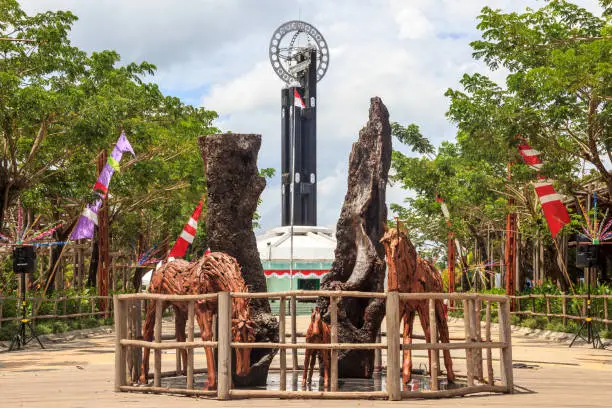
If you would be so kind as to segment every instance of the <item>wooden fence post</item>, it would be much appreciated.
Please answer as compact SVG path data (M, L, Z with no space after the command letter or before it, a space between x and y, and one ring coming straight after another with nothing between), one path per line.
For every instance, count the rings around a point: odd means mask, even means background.
M565 328L567 325L567 299L566 295L562 295L562 310L563 318L562 323Z
M126 385L126 371L127 365L125 348L119 342L126 337L126 321L125 304L124 302L120 302L116 294L113 298L114 307L115 329L115 391L119 392L121 386Z
M476 299L472 300L472 336L473 340L479 343L482 341L481 332L481 301L477 296ZM481 381L484 381L483 368L482 349L475 349L473 355L475 371L475 377Z
M291 343L296 345L296 309L297 303L295 294L290 297L290 304L291 326ZM292 365L293 371L298 370L298 349L292 349Z
M228 292L220 292L218 295L218 349L218 400L230 400L231 376L231 294Z
M500 365L502 381L507 388L507 393L513 393L513 380L512 353L511 338L510 315L510 306L509 301L500 302L498 311L499 319L499 333L500 341L505 343L505 346L500 349Z
M161 343L162 326L163 308L163 301L158 299L154 300L156 308L154 332L154 343ZM154 387L161 387L161 383L162 349L154 349Z
M331 343L338 343L338 308L337 306L338 298L331 295L330 300L331 328ZM338 349L331 349L330 374L330 388L331 392L337 391L338 387Z
M429 310L430 332L430 340L432 344L438 344L438 334L437 327L436 310L435 299L429 299ZM438 381L439 359L439 350L435 348L432 352L432 358L430 364L431 385L430 387L432 391L438 391L439 387Z
M279 343L286 343L286 297L281 297L279 303ZM280 350L280 391L286 391L286 349L282 348Z
M487 343L491 343L491 301L487 301L486 306L485 331L485 338ZM487 369L487 377L489 385L494 385L494 375L492 359L492 350L489 346L486 351Z
M136 300L130 300L127 309L128 317L127 315L128 323L128 339L138 339L142 334L142 325L140 305L140 301ZM139 347L131 347L127 349L128 369L129 377L134 382L138 382L140 375L140 370L142 362L142 349Z
M608 321L609 316L608 311L608 299L607 295L604 295L602 298L603 302L604 316L604 320L606 320L605 325L606 330L609 331L610 329L610 324ZM1 309L0 310L0 318L1 316Z
M546 303L546 313L547 321L550 322L551 322L551 318L550 316L551 312L550 297L546 296L546 294L544 294L544 298Z
M379 348L375 350L374 367L374 372L378 373L382 372L382 349ZM379 328L379 330L376 337L376 343L382 343L382 340L381 331Z
M194 350L191 346L187 351L187 371L186 373L187 389L193 389L194 383ZM191 300L188 304L187 336L187 342L192 343L194 342L194 323L195 305L195 301Z
M387 390L389 400L396 401L401 400L400 379L400 346L399 342L400 332L400 302L398 292L388 292L386 300L386 315L387 337Z
M176 348L175 351L175 368L176 376L179 376L185 367L182 367L182 357L181 348ZM176 321L177 318L176 313L173 308L174 320ZM177 338L176 328L176 324L175 327L175 338Z
M463 301L464 329L465 341L468 343L472 343L470 325L471 327L471 305L468 299L464 299ZM470 349L466 349L466 366L467 382L468 386L473 386L474 384L473 357L472 359L473 351Z

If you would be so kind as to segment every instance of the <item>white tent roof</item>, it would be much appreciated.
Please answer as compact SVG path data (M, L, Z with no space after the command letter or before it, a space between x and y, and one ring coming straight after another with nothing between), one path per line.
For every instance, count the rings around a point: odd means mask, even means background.
M293 226L293 260L333 261L336 244L335 235L331 229L325 227L309 226ZM258 250L262 261L283 260L289 260L291 256L291 226L282 226L267 231L262 235L256 237Z
M147 289L150 283L153 271L154 270L150 270L146 272L142 277L141 285L146 287Z

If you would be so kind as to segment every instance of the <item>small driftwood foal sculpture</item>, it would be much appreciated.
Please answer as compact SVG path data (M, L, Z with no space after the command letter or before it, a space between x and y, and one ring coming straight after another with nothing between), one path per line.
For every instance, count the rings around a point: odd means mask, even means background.
M398 228L387 230L381 241L385 247L388 270L388 278L387 287L388 291L396 291L408 293L443 292L443 285L440 275L433 264L419 257L413 245L405 233L400 230L400 225L398 221ZM431 342L428 300L400 300L400 320L404 319L403 344L411 344L415 312L417 312L423 329L426 341ZM435 311L439 342L449 343L449 333L442 300L435 300ZM404 385L411 381L412 360L410 350L404 350L404 355L402 369L402 377ZM454 374L452 368L452 361L449 350L443 350L447 378L449 382L454 381ZM429 349L429 360L431 365L432 353Z
M304 369L302 383L303 387L311 383L314 368L316 364L317 356L319 354L321 363L323 367L324 379L324 388L328 388L329 384L329 376L330 356L331 354L329 349L306 349L305 354ZM312 309L311 320L310 324L306 333L306 343L315 344L327 344L331 343L331 334L330 327L322 320L319 308Z
M213 252L193 263L182 260L175 260L166 264L154 272L149 288L149 293L191 295L224 292L249 292L240 272L240 267L234 258L224 253L218 252ZM232 342L255 342L254 330L247 298L232 298ZM209 342L212 338L213 317L217 310L217 300L202 300L195 303L195 316L200 328L202 340ZM175 308L175 322L177 341L185 341L186 337L185 332L187 313L187 302L164 302L163 309L171 305ZM250 348L236 349L236 374L240 376L248 375L250 371ZM208 372L208 379L207 390L217 389L214 352L210 346L205 348ZM143 330L143 337L145 341L152 341L155 319L155 304L152 302L148 309ZM140 382L145 385L148 379L149 357L150 350L145 347L142 362ZM183 362L186 367L186 351L181 351Z

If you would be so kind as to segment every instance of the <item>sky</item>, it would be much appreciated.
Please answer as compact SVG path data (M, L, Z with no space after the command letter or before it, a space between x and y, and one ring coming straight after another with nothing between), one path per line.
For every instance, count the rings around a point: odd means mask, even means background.
M165 94L180 97L184 102L216 111L219 115L215 125L224 131L262 134L262 146L259 156L259 168L276 168L276 176L268 181L259 210L261 231L280 225L280 93L283 83L275 74L268 60L269 41L276 28L286 21L303 20L315 26L327 40L330 58L328 71L317 86L318 225L333 227L338 219L347 186L348 159L352 144L367 121L370 97L379 96L387 106L391 120L403 124L416 123L435 145L454 138L456 129L444 116L449 104L444 92L449 88L459 89L459 81L464 73L481 72L503 84L504 71L489 72L483 63L472 58L469 43L481 37L476 27L479 11L485 6L506 11L524 11L527 6L536 9L546 4L543 0L167 0L21 0L22 7L30 14L48 10L70 10L79 17L70 34L73 44L87 51L110 49L119 51L123 62L149 61L157 66L157 72L150 80L158 84ZM387 188L387 203L400 203L411 194L396 184ZM573 0L578 4L592 11L598 11L597 0ZM405 153L411 153L394 139L392 147Z

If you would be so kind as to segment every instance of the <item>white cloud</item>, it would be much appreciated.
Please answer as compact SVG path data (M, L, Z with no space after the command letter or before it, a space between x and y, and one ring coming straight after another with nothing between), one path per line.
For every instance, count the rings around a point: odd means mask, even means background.
M260 210L263 228L275 227L280 221L279 169L280 165L280 92L282 84L268 64L267 46L271 35L280 24L288 20L301 19L315 25L326 39L330 48L330 68L318 87L318 217L320 226L335 224L345 193L348 155L361 127L367 122L370 97L380 95L390 111L391 119L405 124L415 122L435 144L454 137L454 128L444 117L449 103L443 94L448 87L456 88L463 73L484 72L498 80L503 79L504 72L489 73L481 62L472 59L469 42L479 38L476 18L483 6L513 11L542 7L542 0L301 0L292 2L277 0L73 0L21 0L28 13L50 9L71 9L79 18L72 32L73 43L87 50L116 49L125 61L147 60L159 66L154 79L166 93L179 96L189 103L201 103L220 114L219 127L236 132L263 134L259 159L260 167L275 167L278 175L268 183ZM396 186L387 190L387 202L401 203L409 193ZM598 7L596 0L576 0L579 4L595 11ZM396 143L394 147L407 153L404 148Z

